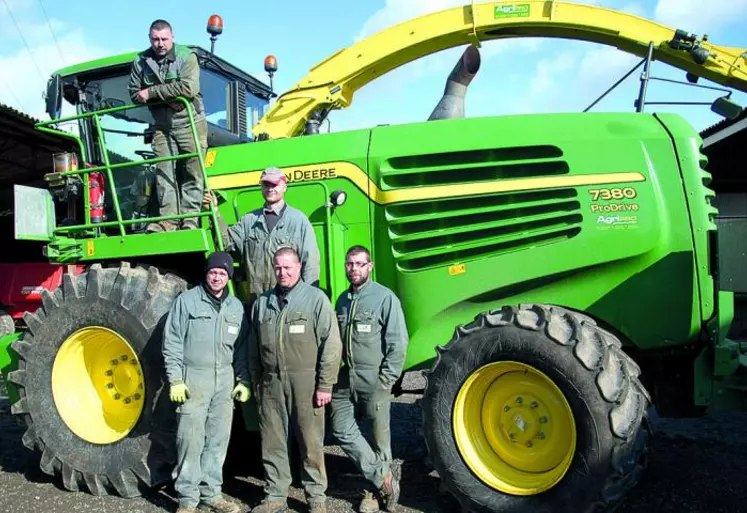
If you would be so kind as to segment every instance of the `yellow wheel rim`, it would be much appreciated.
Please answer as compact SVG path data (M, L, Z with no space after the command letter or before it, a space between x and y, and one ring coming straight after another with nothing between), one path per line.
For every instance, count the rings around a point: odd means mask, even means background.
M457 445L463 459L472 472L487 485L503 493L524 496L538 494L551 488L561 480L571 465L576 446L576 429L573 414L565 397L552 380L534 367L518 362L504 361L485 365L470 375L459 391L453 411L453 427Z
M52 393L58 412L68 427L80 438L94 444L111 444L127 436L139 419L143 408L145 390L142 368L133 349L124 338L112 330L102 327L87 327L77 331L67 338L60 347L52 368Z

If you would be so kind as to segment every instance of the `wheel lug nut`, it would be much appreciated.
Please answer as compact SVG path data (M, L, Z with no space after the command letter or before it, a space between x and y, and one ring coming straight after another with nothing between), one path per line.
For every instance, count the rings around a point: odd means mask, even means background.
M548 417L546 416L541 416L539 420L540 423L547 423L548 421Z
M141 399L141 395L136 393L137 394L133 394L135 395L133 396L135 400L139 400Z
M142 383L141 382L138 386L138 388L142 390L144 388Z
M107 385L106 383L106 388L110 389L114 388L114 385L112 383L108 383Z
M512 440L514 440L516 436L514 433L509 433L509 438Z
M546 439L545 438L545 434L540 432L537 436L537 439L542 440Z
M121 395L117 393L117 394L114 395L114 399L117 400L119 400L121 397Z
M120 357L122 361L127 361L128 358L127 355L121 355L121 357Z
M110 361L111 365L118 365L119 361L116 359L114 359Z
M531 441L528 441L526 444L527 447L530 448L534 445L533 444Z
M521 397L517 397L515 402L518 404L522 404L523 402L523 398Z
M504 412L506 412L510 411L511 407L509 406L505 406L504 408Z
M135 359L131 359L133 360L130 360L130 363L133 365L137 365L137 361Z
M125 404L129 404L131 401L131 400L129 397L124 399Z
M533 401L531 404L532 409L533 408L537 408L539 405L537 401Z
M113 371L111 370L107 370L105 373L106 376L111 376L113 375Z

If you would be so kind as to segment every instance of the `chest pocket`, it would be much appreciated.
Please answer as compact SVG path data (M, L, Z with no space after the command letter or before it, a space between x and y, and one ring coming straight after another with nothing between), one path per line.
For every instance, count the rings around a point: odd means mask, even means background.
M288 315L287 320L287 328L289 336L297 338L300 337L308 337L310 329L307 316L300 312L293 312Z
M226 345L233 348L239 335L241 318L239 314L235 312L230 312L225 314L224 340Z
M205 342L203 341L213 340L215 333L215 321L216 313L206 308L201 308L194 312L190 312L189 316L188 337L193 340Z
M356 338L362 340L369 340L379 338L380 328L377 317L373 311L361 311L356 313L353 322L353 331Z

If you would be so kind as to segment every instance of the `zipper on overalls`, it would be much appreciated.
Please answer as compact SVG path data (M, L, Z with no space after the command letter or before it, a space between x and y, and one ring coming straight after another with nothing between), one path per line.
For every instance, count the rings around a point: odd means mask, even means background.
M354 368L353 357L353 347L352 340L353 324L353 320L358 300L357 295L352 301L348 317L347 334L348 351L350 368L352 369Z

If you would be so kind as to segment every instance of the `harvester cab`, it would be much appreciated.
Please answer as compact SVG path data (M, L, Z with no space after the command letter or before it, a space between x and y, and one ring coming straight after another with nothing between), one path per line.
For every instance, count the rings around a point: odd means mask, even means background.
M59 121L63 102L74 107L77 115L64 121L76 125L80 146L80 158L88 168L110 165L116 172L108 175L105 168L76 175L78 156L62 158L46 178L54 197L80 201L77 209L72 209L71 216L56 223L65 226L89 224L100 233L114 233L119 225L103 224L105 220L127 222L125 233L141 233L146 223L140 219L156 216L153 202L156 156L151 149L154 121L151 111L147 106L133 106L127 89L131 64L136 54L125 54L60 70L49 80L47 94L47 111L53 121ZM200 66L200 81L208 129L208 148L244 143L253 140L251 129L265 113L273 93L265 84L201 47L192 46ZM218 23L213 15L208 26L214 45ZM113 181L116 196L109 193L109 180ZM85 213L104 208L104 215ZM85 211L83 194L85 190L88 195ZM51 122L40 128L49 129Z

